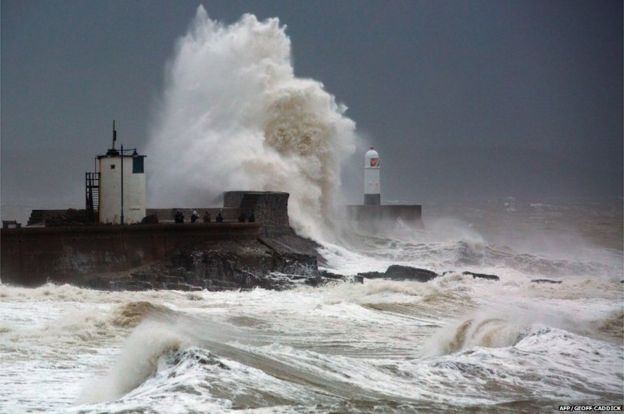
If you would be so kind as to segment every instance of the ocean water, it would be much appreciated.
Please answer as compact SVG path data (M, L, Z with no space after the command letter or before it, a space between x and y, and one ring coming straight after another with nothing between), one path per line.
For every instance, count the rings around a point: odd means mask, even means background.
M507 201L468 208L430 208L423 229L396 228L396 237L355 235L347 243L325 243L322 252L328 269L346 274L383 269L394 262L447 273L427 283L368 280L363 284L337 283L317 288L305 287L279 292L257 289L246 292L105 292L51 284L32 289L0 285L0 412L114 413L265 412L301 413L350 412L424 412L439 409L450 412L553 412L562 403L622 403L624 396L624 323L621 233L621 209L573 205L516 204ZM497 282L461 274L466 270L495 274L502 279ZM532 284L537 277L558 280L561 284Z
M367 146L343 106L318 81L296 77L286 27L275 18L260 21L250 14L229 25L211 20L201 5L186 34L179 39L166 68L165 82L148 141L149 204L165 206L182 199L188 205L209 205L225 188L289 191L289 217L295 231L319 241L327 270L348 275L366 271L382 271L394 263L425 268L445 274L427 283L368 280L363 284L337 283L317 288L305 287L279 292L257 289L247 292L104 292L50 284L32 290L0 284L0 413L42 412L63 413L216 413L241 411L262 413L425 412L552 412L562 403L622 403L624 395L622 236L622 199L609 205L519 202L514 199L424 206L425 229L416 229L399 223L387 223L373 236L336 220L330 209L341 202L340 176L362 172L345 168L350 158ZM474 279L463 271L497 274L501 281ZM558 280L561 284L532 284L537 277Z

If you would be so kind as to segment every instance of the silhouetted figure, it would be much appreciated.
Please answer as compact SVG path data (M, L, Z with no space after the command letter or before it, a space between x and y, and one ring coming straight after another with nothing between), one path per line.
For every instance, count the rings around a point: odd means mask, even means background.
M253 210L252 210L249 217L248 222L252 223L255 222L255 216Z
M211 221L211 216L209 212L207 211L206 211L203 217L203 222L206 223L210 223Z
M191 223L195 223L199 217L197 212L195 209L192 213L191 218Z
M178 212L177 210L174 216L174 219L175 223L184 223L184 216L182 212L178 210Z
M224 220L222 214L220 210L216 217L216 222L219 223L223 223Z
M241 212L238 218L238 220L240 223L244 223L246 221L246 217L244 212Z

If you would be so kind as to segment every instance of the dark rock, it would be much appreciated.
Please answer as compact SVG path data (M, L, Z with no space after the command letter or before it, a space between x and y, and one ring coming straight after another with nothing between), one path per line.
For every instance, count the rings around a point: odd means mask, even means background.
M556 284L560 284L563 282L560 280L542 279L534 279L530 281L533 283L539 283Z
M486 279L491 280L496 280L496 281L500 280L499 276L495 275L486 274L469 272L470 271L465 271L461 274L468 275L472 275L473 277L473 279L478 278Z
M345 276L325 271L318 271L318 261L317 244L292 234L277 237L254 239L230 239L208 240L183 247L155 262L139 265L133 269L116 272L77 275L71 282L84 287L107 290L138 290L167 289L187 291L206 290L213 291L234 290L259 288L281 290L303 285L316 286L348 280Z
M151 274L147 272L143 271L137 271L131 273L131 277L136 280L140 280L145 281L155 280L155 277Z
M306 285L316 287L321 286L327 284L329 280L319 276L315 277L305 277L298 280L302 280Z
M159 282L165 284L174 284L181 283L185 282L185 279L181 276L173 276L169 274L152 274L152 277L154 281ZM179 272L182 273L184 272Z
M332 279L337 280L346 280L345 276L338 274L337 274L330 272L324 271L320 271L319 274L324 278Z
M361 272L363 273L358 273L357 276L358 276L364 279L364 278L371 279L385 278L385 273L379 272Z
M115 278L108 287L100 286L96 277L89 286L118 290L167 289L189 291L207 289L212 291L260 288L281 290L304 284L316 286L345 278L328 272L321 273L318 269L316 243L289 234L285 236L252 240L229 240L207 241L202 244L179 249L161 260L133 272L127 277Z
M439 275L434 272L429 270L411 267L407 266L396 265L392 265L385 271L385 277L394 280L409 280L422 282L426 282L433 279Z
M377 272L368 272L358 273L357 277L371 279L383 278L400 281L413 281L426 282L433 279L438 276L438 274L429 270L399 265L391 265L386 271L385 273Z

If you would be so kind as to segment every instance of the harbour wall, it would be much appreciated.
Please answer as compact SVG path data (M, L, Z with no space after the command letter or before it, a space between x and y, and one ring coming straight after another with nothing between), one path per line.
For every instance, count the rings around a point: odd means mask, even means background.
M203 222L203 217L206 212L210 214L212 223L216 220L217 214L221 213L225 222L237 222L242 212L247 220L253 211L255 222L263 224L259 233L265 237L276 237L293 234L289 224L288 208L289 194L284 192L256 191L228 191L223 193L223 207L194 207L150 208L146 209L146 216L156 216L159 223L173 223L175 212L180 211L184 216L184 222L190 222L192 211L197 211L199 217L197 222ZM67 210L32 210L28 223L29 226L42 226L60 216L64 215ZM85 210L74 210L77 215L86 216Z
M407 223L421 223L422 215L422 205L406 205L351 205L347 206L347 215L352 220L364 222L371 222L392 221L401 220Z
M167 224L157 224L129 225L125 226L105 225L24 228L0 230L1 253L0 276L1 282L29 286L37 286L49 281L57 283L70 283L83 276L101 273L126 271L163 258L178 249L201 244L207 241L222 241L255 240L260 236L261 225L257 223L223 223Z

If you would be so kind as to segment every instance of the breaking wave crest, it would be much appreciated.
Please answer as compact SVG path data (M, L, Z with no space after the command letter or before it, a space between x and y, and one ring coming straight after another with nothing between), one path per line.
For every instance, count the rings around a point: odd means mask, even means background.
M370 412L380 403L384 408L402 406L407 411L426 411L433 407L458 409L487 407L516 401L527 411L526 397L538 391L549 397L533 398L531 404L592 398L607 401L621 399L623 351L617 327L621 320L621 283L588 280L558 285L539 285L506 279L497 283L448 274L426 283L373 280L360 284L340 284L275 292L259 289L249 292L197 292L191 296L181 292L100 292L50 285L37 289L1 288L10 313L16 317L0 337L0 352L9 356L7 376L19 375L25 364L30 375L19 378L31 382L30 409L56 408L61 412L166 412L170 406L180 411L221 412L252 409L292 412ZM58 384L41 403L35 379L53 374ZM33 351L65 369L40 367L40 360L31 362ZM65 299L40 302L58 295L67 296L68 291L75 293L76 302ZM61 397L68 383L61 380L67 372L76 384ZM604 299L591 292L615 290ZM40 325L17 323L31 316ZM22 392L10 385L6 395ZM51 316L36 310L43 304ZM72 368L85 359L89 364Z
M529 327L513 323L505 319L488 317L480 318L475 318L465 320L439 333L432 340L428 348L428 353L442 355L456 352L475 347L501 347L515 345Z
M436 399L439 403L464 406L522 401L528 389L539 388L554 398L580 398L595 395L608 399L617 398L620 384L618 368L624 360L614 345L546 326L534 326L519 332L504 333L506 322L500 318L460 324L455 340L466 342L454 352L444 355L403 359L370 359L328 354L278 344L251 346L239 344L235 347L214 345L188 342L188 338L161 337L161 330L145 325L151 333L148 347L145 339L136 341L139 335L147 335L141 325L129 340L120 359L104 382L97 385L99 401L124 395L122 399L105 406L113 412L151 407L158 401L175 401L178 408L229 411L244 407L288 407L293 411L299 404L305 412L309 412L311 401L321 411L339 410L346 398L356 407L370 407L379 401L398 401L409 411L415 408L419 399ZM453 379L453 388L446 385L449 378ZM585 363L578 360L579 355L583 356Z
M140 385L156 373L161 355L180 349L185 342L185 338L178 333L171 330L169 326L154 322L145 322L138 326L127 339L120 357L104 378L100 378L86 387L81 400L86 403L103 402L118 399Z
M624 310L620 309L611 313L608 317L601 321L598 321L598 330L606 334L620 339L621 341L624 337Z
M173 313L170 309L162 305L154 304L150 302L142 301L137 302L128 302L116 308L111 318L111 321L113 325L126 328L131 328L136 326L141 322L149 315L158 315L169 314Z

